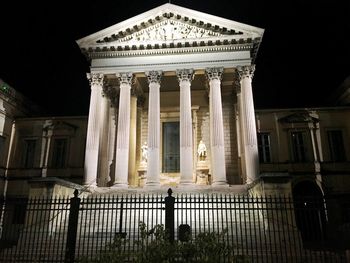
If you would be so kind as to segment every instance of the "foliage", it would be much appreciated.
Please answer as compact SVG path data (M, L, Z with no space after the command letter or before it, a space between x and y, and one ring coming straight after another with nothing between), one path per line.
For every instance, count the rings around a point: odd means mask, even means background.
M189 236L187 242L175 241L171 242L163 225L157 225L149 230L142 221L139 226L140 234L140 239L133 245L129 244L130 240L117 236L98 257L91 259L82 259L78 262L85 263L115 263L119 262L148 263L154 262L159 263L183 263L187 262L200 263L232 262L237 263L242 263L247 262L245 257L238 257L233 255L233 247L226 242L227 236L227 231L223 231L219 233L213 232L204 232L199 234L193 239ZM126 247L136 247L134 252L128 253Z

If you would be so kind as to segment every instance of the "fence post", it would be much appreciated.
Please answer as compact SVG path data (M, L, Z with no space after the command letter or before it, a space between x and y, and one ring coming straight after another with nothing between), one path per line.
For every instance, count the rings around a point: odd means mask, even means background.
M77 188L74 192L74 197L70 199L70 204L69 221L67 236L66 246L65 259L65 263L74 263L75 255L75 251L77 232L79 209L81 199L79 198L78 197L78 191Z
M168 234L169 240L171 243L172 241L173 243L175 234L174 235L175 230L174 225L175 225L174 216L174 207L175 199L176 198L172 197L172 193L173 193L171 188L169 188L167 192L169 196L165 197L165 228Z

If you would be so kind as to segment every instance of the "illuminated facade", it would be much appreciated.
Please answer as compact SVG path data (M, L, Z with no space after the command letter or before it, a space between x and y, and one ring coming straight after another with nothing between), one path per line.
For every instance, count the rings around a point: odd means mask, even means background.
M264 30L169 4L166 4L77 41L85 55L91 59L91 71L88 75L91 87L91 95L89 117L31 117L34 110L23 96L1 81L0 94L1 109L0 114L1 192L10 196L28 196L33 192L41 194L48 193L51 186L56 184L66 187L65 194L82 185L89 189L112 191L128 188L148 191L147 187L166 185L185 189L188 184L207 191L218 186L233 192L251 189L265 193L278 192L289 193L297 189L302 193L313 187L322 195L348 196L350 192L350 168L349 125L348 88L342 88L339 103L343 107L323 108L254 110L251 81L254 73L254 61Z
M123 187L131 186L158 186L162 184L179 184L183 185L200 184L225 185L230 184L250 184L258 178L258 151L251 81L254 73L254 61L263 33L262 29L169 4L165 4L156 8L77 41L81 49L91 61L91 72L88 76L91 86L91 95L85 158L85 170L84 185L91 185ZM207 154L199 159L197 152L200 140L207 148ZM147 146L147 157L142 159L141 145Z

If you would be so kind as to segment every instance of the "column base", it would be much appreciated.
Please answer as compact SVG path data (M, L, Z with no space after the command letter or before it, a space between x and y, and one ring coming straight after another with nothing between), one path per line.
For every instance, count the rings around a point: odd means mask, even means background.
M160 187L160 182L152 181L146 181L145 185L143 186L147 188L148 187L157 188L155 187Z
M194 185L194 182L191 180L180 180L180 184L178 185L183 186L189 186Z
M128 188L128 184L126 183L114 183L112 187L115 188Z
M212 184L212 186L215 186L213 187L218 186L229 186L229 184L225 181L214 181Z

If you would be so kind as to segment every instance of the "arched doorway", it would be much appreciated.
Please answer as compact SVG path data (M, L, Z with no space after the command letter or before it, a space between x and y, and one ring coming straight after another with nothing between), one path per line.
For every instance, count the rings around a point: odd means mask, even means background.
M309 181L304 181L296 184L293 188L293 198L295 210L295 217L297 226L301 234L304 246L309 247L313 247L318 246L322 244L324 240L325 229L326 223L326 218L325 205L322 192L315 182Z

